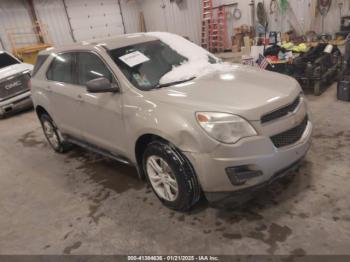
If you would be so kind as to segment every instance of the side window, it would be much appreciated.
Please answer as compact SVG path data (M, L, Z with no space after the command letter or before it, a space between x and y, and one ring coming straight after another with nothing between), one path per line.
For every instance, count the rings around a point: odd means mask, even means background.
M38 55L34 68L32 73L32 77L34 77L44 63L48 57L50 55Z
M82 53L78 53L78 84L83 85L84 85L89 81L97 78L104 77L108 79L112 82L113 78L111 73L107 66L105 64L97 55L87 52L80 52Z
M47 75L48 80L56 81L60 82L69 83L74 83L73 67L75 61L75 57L73 53L67 53L65 54L57 55L55 59L52 62L46 75Z

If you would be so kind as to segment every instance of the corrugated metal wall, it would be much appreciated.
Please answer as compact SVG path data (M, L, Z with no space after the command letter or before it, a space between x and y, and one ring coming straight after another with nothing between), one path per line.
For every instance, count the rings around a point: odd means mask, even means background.
M167 31L188 37L195 43L200 44L201 24L201 0L184 0L180 5L175 2L171 2L168 0L149 0L147 1L141 1L141 8L144 13L146 25L148 31Z
M65 12L64 5L62 0L34 0L34 4L37 15L39 20L48 27L50 36L52 40L55 45L60 45L72 43L73 39L70 30L68 21L67 16Z
M188 37L195 43L200 44L201 40L200 38L201 34L201 1L197 1L185 0L180 4L176 4L176 2L171 3L167 2L165 9L165 15L167 22L168 29L167 31L171 32Z
M141 6L141 10L143 11L145 19L147 32L148 31L166 31L167 29L164 10L165 6L163 3L163 0L158 0L144 1L140 1Z
M24 34L27 33L34 33L32 28L31 17L30 17L27 9L28 7L25 1L21 0L13 0L9 1L0 1L0 37L5 49L11 50L11 46L9 38L8 38L6 30L9 29L17 28L19 32ZM35 37L23 37L22 40L16 41L20 44L30 44L36 41Z
M201 6L202 0L185 0L180 4L166 0L120 0L122 9L126 33L137 32L139 27L139 13L143 10L148 31L167 31L186 36L196 43L200 45L201 23ZM99 1L89 0L66 0L71 18L71 24L76 28L87 27L78 33L77 40L92 38L96 35L106 36L123 33L118 0L103 0ZM56 45L68 44L73 41L69 24L62 0L34 0L35 8L41 22L48 25L51 37ZM32 25L26 0L0 0L0 39L4 48L10 49L10 44L5 31L6 28L17 27L24 30ZM293 8L296 18L305 30L313 29L321 33L321 16L314 17L312 5L316 0L294 0L289 2ZM234 9L228 9L229 31L232 35L233 28L245 24L251 24L249 0L236 0L242 12L242 18L236 21L230 14ZM335 33L339 28L340 16L337 1L333 1L332 7L325 21L325 32ZM285 30L289 28L287 19L283 20L279 17L275 18L271 17L270 22L270 30ZM346 1L343 10L343 15L349 14L350 1ZM233 2L232 0L214 0L214 5L218 5ZM104 12L101 7L101 2L111 5ZM90 13L101 17L92 19L85 15ZM269 13L270 0L265 0L265 6ZM107 26L111 26L113 30L102 29L101 25ZM106 19L103 14L108 14L112 19ZM76 17L80 15L84 16L82 20ZM83 5L88 3L88 7Z
M121 0L120 2L124 20L125 28L126 33L135 33L139 31L139 16L141 9L141 4L136 0Z
M292 19L289 17L283 19L280 15L269 17L269 22L270 30L281 31L285 31L291 28L290 23L295 24L299 23L303 31L315 30L317 33L321 33L321 19L320 15L315 16L315 12L313 8L316 4L316 0L289 0L289 3L295 15L296 19ZM229 21L229 31L232 32L232 28L239 26L243 24L251 25L250 5L249 7L250 0L214 0L214 5L226 4L234 2L238 2L238 7L242 12L242 18L238 20L233 19L232 16L228 15ZM325 20L325 32L333 33L339 30L340 24L340 14L337 1L332 1L332 6ZM350 1L343 1L344 3L342 15L350 15ZM270 12L270 0L264 0L265 6L268 15ZM234 8L231 8L227 11L232 12ZM256 1L257 4L264 1Z

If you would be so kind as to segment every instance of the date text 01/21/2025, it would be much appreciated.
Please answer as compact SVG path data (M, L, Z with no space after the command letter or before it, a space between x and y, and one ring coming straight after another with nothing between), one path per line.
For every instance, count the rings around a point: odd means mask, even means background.
M219 261L219 258L215 256L128 256L128 261L205 261L203 262L210 261Z

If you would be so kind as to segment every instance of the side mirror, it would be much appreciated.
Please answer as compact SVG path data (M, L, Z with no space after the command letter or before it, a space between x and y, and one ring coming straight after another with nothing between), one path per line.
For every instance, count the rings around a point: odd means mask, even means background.
M118 85L110 82L107 78L103 77L95 79L89 81L86 83L87 91L91 93L97 93L114 92L118 92L119 90L119 89Z

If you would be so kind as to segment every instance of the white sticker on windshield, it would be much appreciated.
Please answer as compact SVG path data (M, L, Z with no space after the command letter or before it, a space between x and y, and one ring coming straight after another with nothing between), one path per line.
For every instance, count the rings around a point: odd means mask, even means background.
M126 55L119 57L120 61L121 60L130 67L134 67L135 66L146 62L150 60L150 59L140 52L139 51L135 51L135 52L130 53Z

